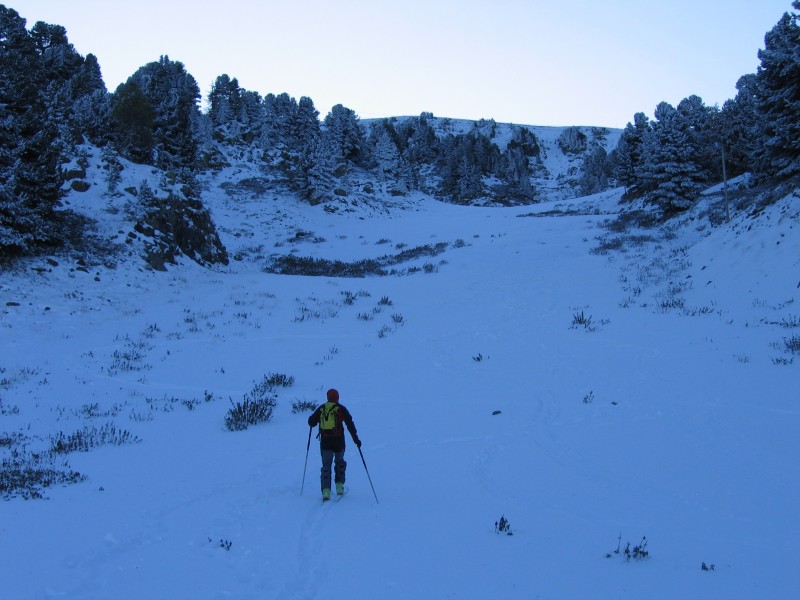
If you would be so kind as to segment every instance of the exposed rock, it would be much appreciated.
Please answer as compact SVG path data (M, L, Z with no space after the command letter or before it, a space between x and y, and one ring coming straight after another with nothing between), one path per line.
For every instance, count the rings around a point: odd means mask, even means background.
M146 253L145 258L147 262L154 270L165 271L167 264L176 264L177 257L182 254L204 266L229 263L228 253L221 241L208 211L199 200L183 200L174 196L161 200L157 200L157 205L149 209L144 218L135 226L135 230L147 238L145 242Z
M564 154L578 154L585 151L587 148L587 137L579 127L569 127L563 131L559 137L558 142L561 149Z
M64 172L64 179L67 181L78 179L85 179L87 174L85 169L71 169Z
M78 192L85 192L91 187L89 183L83 180L77 179L71 181L70 188Z

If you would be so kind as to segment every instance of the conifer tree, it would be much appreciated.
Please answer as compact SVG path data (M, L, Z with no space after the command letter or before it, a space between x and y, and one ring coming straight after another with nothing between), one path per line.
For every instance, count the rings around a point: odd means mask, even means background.
M363 157L362 152L365 137L357 116L354 111L337 103L324 119L326 130L334 147L338 152L342 159L359 165Z
M242 140L249 144L253 143L261 138L261 131L264 121L264 117L262 101L260 94L256 92L247 90L242 90L240 96L240 105L238 119L241 125L241 130L240 135Z
M585 196L597 193L606 190L608 186L609 171L608 164L608 156L606 151L603 147L598 145L593 151L586 156L583 162L583 173L579 183L580 189L580 194Z
M285 93L279 95L269 94L263 99L263 110L264 114L261 138L262 146L268 150L275 150L287 153L294 156L302 154L315 143L320 133L319 114L310 98L306 97L301 97L299 102Z
M698 154L689 123L677 110L666 102L662 102L657 107L654 115L656 120L646 134L642 143L643 160L637 179L647 191L647 196L649 201L659 206L663 213L668 216L685 209L696 199L703 187L704 177L699 167L697 158Z
M296 148L299 153L315 144L320 135L320 128L319 113L315 107L311 98L303 96L298 102L296 112L289 117L287 125L288 143L291 148Z
M623 131L615 153L614 176L627 189L623 198L631 199L641 196L645 191L639 178L639 171L642 165L643 159L642 155L644 138L650 127L649 119L644 113L640 112L634 115L634 124L628 123Z
M530 180L532 174L528 157L521 146L509 144L503 155L503 167L500 174L505 183L505 193L509 196L516 200L529 201L533 199L534 195L534 190Z
M433 118L433 113L422 112L418 118L405 121L399 129L398 134L404 141L403 153L410 164L418 166L424 163L433 163L437 158L440 148L439 140L430 122Z
M153 161L155 111L152 104L142 91L137 83L129 79L126 83L121 84L111 98L111 117L115 142L122 155L137 163L144 164L149 164Z
M47 119L56 126L61 147L65 152L75 144L83 141L83 121L87 118L85 97L90 96L105 89L96 58L91 54L85 59L78 53L68 39L65 28L59 25L52 25L39 21L31 30L30 35L39 56L39 68L41 75L40 91L46 107ZM99 112L99 120L106 113L102 104L103 97L98 93L94 98L94 106ZM97 131L106 123L90 123L86 123L92 131Z
M232 97L239 95L239 90L238 81L234 78L233 80L226 74L218 76L212 86L208 96L209 107L208 114L213 127L221 127L230 124L234 117Z
M721 136L719 120L719 108L706 106L701 98L695 94L682 100L678 105L676 109L688 132L693 150L692 160L694 161L699 172L699 177L704 181L721 180L720 141Z
M329 134L325 132L304 151L301 162L300 192L313 205L321 203L332 198L336 184L335 170L340 159L338 146Z
M410 181L407 180L407 171L402 156L398 147L397 134L394 128L388 120L384 120L373 125L370 130L370 135L366 146L369 150L370 161L376 170L379 178L384 187L400 191L407 191Z
M92 54L88 54L76 73L68 83L72 100L70 119L71 135L74 140L79 141L85 136L94 143L103 146L110 140L111 118L110 98L103 81L99 64L96 57Z
M95 55L90 53L84 59L73 76L70 81L72 97L76 99L93 94L98 91L106 92L106 87L102 77L101 68Z
M49 47L45 33L51 31L57 40L61 40L61 30L49 28L43 24L38 26L36 37L25 29L25 20L14 10L0 4L0 252L25 252L38 244L58 242L60 236L55 208L61 197L62 178L60 169L62 142L59 132L59 124L49 109L48 85L51 91L58 89L58 82L49 82L43 51Z
M736 84L737 94L734 98L725 102L721 111L719 128L720 142L725 147L728 171L729 177L753 170L755 166L754 158L763 127L758 107L758 97L756 91L756 74L749 74L741 77Z
M199 88L195 80L185 69L182 63L170 60L168 56L161 56L159 61L150 63L140 68L129 78L127 83L136 85L152 109L152 128L154 159L155 166L165 170L172 171L183 178L190 177L189 172L194 169L198 147L197 133L200 113L197 103L200 97Z
M755 90L763 129L761 143L757 153L757 169L760 175L780 179L794 178L800 174L800 26L797 14L787 12L765 37L765 46L758 54L761 63L757 69ZM794 0L792 7L800 11L800 2Z
M467 134L449 135L442 140L441 151L438 163L441 180L439 192L458 203L463 203L486 195L485 176L502 174L503 161L499 148L482 134L471 132Z
M266 153L283 173L292 188L304 188L305 175L304 171L312 161L310 157L314 154L320 134L319 114L310 98L302 96L299 103L287 94L283 93L279 95L269 94L262 101L263 117L260 123L259 143Z
M291 140L291 121L298 110L297 101L286 93L277 95L270 93L263 98L264 114L264 125L262 131L262 146L267 150L289 151L292 145Z

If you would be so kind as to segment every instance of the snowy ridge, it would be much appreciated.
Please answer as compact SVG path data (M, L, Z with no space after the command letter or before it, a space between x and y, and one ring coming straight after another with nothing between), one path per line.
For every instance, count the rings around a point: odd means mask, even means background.
M218 183L252 175L242 164L207 182L203 198L233 259L229 266L205 269L186 259L163 274L145 269L125 211L125 197L105 198L97 157L89 157L90 192L69 194L70 208L98 217L98 235L114 238L130 255L112 268L70 256L27 260L0 280L0 457L8 458L13 440L22 435L29 450L45 450L53 436L111 424L141 440L62 456L86 481L44 489L47 500L12 499L3 503L4 595L10 598L323 598L339 587L351 598L786 598L800 586L794 563L800 544L791 533L800 494L793 474L798 450L800 359L789 343L800 335L800 215L793 194L754 214L736 211L732 223L712 226L704 210L712 195L680 222L662 230L613 230L621 191L518 208L462 207L438 203L420 194L332 213L274 193L245 198L227 195ZM333 510L319 508L317 442L312 439L304 495L299 495L307 437L306 413L292 413L293 402L321 403L327 387L336 387L354 416L380 504L376 505L356 448L347 446L349 496ZM290 255L354 262L442 242L444 253L407 260L399 276L343 278L274 275L263 271L271 257ZM294 376L294 386L279 391L273 420L238 433L224 430L225 412L268 372ZM645 538L649 557L627 561L613 550ZM120 190L152 175L147 168L126 165ZM496 535L493 524L507 518L514 536Z

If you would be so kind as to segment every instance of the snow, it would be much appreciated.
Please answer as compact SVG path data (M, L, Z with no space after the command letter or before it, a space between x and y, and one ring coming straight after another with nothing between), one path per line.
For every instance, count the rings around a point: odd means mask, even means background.
M800 590L796 462L799 454L798 359L784 347L800 320L800 217L795 196L714 228L696 211L671 231L606 254L594 252L619 206L620 191L514 209L452 206L417 195L393 199L389 209L362 205L331 213L270 192L259 198L230 198L217 187L233 170L213 182L204 196L233 260L228 267L204 269L187 260L165 273L151 272L137 259L78 271L68 256L33 260L3 275L0 284L0 432L23 434L42 449L52 435L113 423L142 441L67 455L70 466L88 477L83 483L45 489L46 500L9 499L2 504L3 597L18 599L63 598L321 598L340 593L349 598L788 598ZM302 496L308 413L292 414L293 401L322 402L328 387L336 387L355 418L378 503L355 445L348 444L347 497L332 506L319 502L319 451L313 438ZM273 252L355 261L437 242L449 243L445 253L399 266L430 266L412 274L354 279L273 275L262 271ZM295 377L294 386L279 391L274 420L237 433L224 430L225 412L270 372ZM123 201L104 198L101 171L89 169L93 190L69 195L72 208L102 216L101 233L127 238ZM613 550L639 544L646 537L648 558L627 561ZM134 348L143 354L127 371L113 358ZM121 189L149 175L128 164ZM513 536L494 531L501 516L508 519ZM581 312L591 326L574 323Z

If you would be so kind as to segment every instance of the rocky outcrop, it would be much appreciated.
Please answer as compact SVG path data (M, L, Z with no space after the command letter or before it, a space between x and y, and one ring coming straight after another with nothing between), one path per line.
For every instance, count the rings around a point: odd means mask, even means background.
M227 265L229 261L227 251L220 239L210 214L199 200L186 200L173 196L163 199L158 199L149 207L143 219L136 224L135 229L145 237L145 260L154 270L165 271L167 264L176 264L177 256L184 255L204 266L219 264Z

